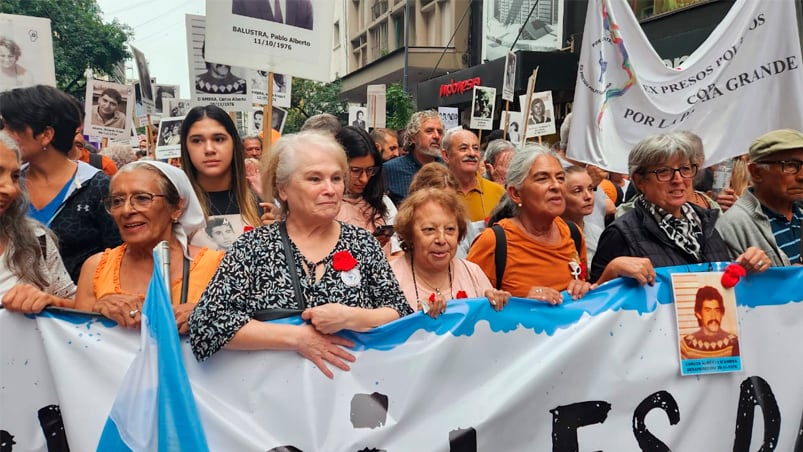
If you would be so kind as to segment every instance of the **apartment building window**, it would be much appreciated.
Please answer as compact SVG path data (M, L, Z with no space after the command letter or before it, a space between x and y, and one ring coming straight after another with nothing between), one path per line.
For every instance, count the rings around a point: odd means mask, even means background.
M333 49L340 47L341 36L340 35L340 26L339 21L335 21L333 25Z

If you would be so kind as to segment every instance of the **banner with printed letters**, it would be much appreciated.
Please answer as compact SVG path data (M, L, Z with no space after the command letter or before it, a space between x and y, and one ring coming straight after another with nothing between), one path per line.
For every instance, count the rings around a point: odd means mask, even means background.
M702 45L677 68L666 67L650 45L626 0L590 0L588 6L573 106L573 115L567 154L573 159L594 164L615 172L627 173L627 155L637 142L649 135L689 129L703 138L707 166L744 153L754 139L771 130L785 128L800 129L803 122L803 67L794 0L754 1L735 1L726 16Z
M219 352L204 363L196 363L186 337L182 337L182 353L210 450L251 450L354 451L363 450L492 451L601 450L612 451L669 450L685 451L762 450L795 451L803 448L803 433L799 429L803 415L803 352L795 345L803 342L803 267L776 268L743 278L734 288L738 311L742 372L681 377L677 328L670 273L723 270L725 263L658 269L657 285L641 287L626 279L611 281L578 300L554 307L524 299L513 299L503 311L496 313L485 299L453 301L438 320L418 313L365 334L343 334L356 342L356 361L347 373L336 369L333 381L326 378L313 364L292 351ZM13 347L3 347L0 392L3 402L0 428L15 437L16 450L44 450L35 411L50 398L34 402L33 392L47 389L23 384L7 369L40 362L41 382L55 385L71 450L94 450L113 401L120 391L123 378L139 347L139 332L122 329L107 321L77 315L45 314L35 319L0 311L0 333L10 324L41 330L42 342L16 340ZM29 432L18 424L28 418ZM41 363L43 343L48 363Z

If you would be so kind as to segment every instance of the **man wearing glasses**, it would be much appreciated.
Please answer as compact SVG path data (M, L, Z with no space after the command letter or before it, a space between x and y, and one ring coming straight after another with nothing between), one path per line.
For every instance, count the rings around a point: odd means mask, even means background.
M750 246L759 246L769 257L773 266L801 265L801 222L803 212L803 133L790 129L781 129L769 132L756 139L749 148L750 162L748 166L752 181L752 185L717 222L716 227L729 246L731 255L737 255Z

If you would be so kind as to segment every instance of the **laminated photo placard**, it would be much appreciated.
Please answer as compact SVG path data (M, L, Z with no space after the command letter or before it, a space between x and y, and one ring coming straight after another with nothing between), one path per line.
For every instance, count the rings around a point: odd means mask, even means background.
M493 121L495 104L496 88L477 86L473 86L473 96L471 112L470 128L476 129L489 130L493 129Z
M85 104L84 133L89 136L113 139L126 139L131 135L134 106L134 89L132 85L125 85L104 81L91 79L86 82Z
M55 70L50 19L9 14L0 14L0 92L22 87L33 86L39 84L56 86Z

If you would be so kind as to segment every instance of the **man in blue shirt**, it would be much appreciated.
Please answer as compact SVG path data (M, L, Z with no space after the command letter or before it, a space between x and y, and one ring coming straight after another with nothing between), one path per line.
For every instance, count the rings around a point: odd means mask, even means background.
M411 118L404 132L404 145L407 151L406 155L388 161L383 164L386 184L390 197L394 204L398 206L408 194L408 188L414 176L423 165L434 161L438 161L441 154L441 141L443 134L443 124L437 112L433 110L429 110L414 113Z
M715 226L728 244L732 255L738 255L750 246L759 246L769 257L772 262L764 262L762 266L783 266L803 264L801 257L801 224L803 214L803 133L789 128L767 132L752 143L749 150L750 163L748 167L753 185L722 216Z

